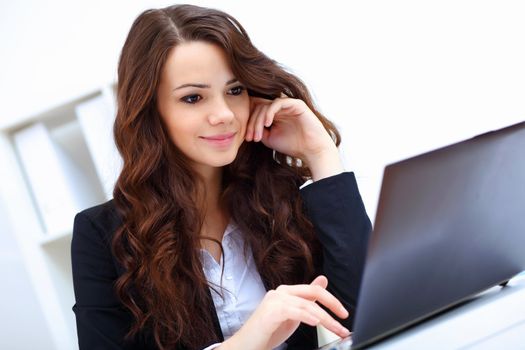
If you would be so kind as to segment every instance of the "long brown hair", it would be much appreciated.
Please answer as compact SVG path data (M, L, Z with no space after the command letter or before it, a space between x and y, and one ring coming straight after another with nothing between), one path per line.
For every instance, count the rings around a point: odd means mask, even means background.
M282 94L303 100L318 117L338 146L341 138L334 125L318 112L304 83L254 47L247 33L236 19L222 11L190 5L177 5L159 9L146 10L134 21L122 50L118 68L118 108L114 129L115 140L123 161L123 167L114 190L114 202L123 220L112 241L113 253L126 272L116 282L116 291L123 304L134 317L135 321L127 336L132 337L142 332L149 332L160 349L173 348L177 343L193 349L219 339L213 332L212 301L209 295L209 286L203 273L200 258L200 232L203 219L202 211L195 199L201 184L185 158L170 140L156 107L156 94L162 70L169 52L183 41L204 41L218 45L226 52L234 76L247 87L249 94L274 99ZM262 143L245 143L241 146L234 162L224 167L221 201L244 235L253 252L256 267L268 289L284 284L305 283L313 277L315 263L320 251L311 222L306 218L298 187L311 175L309 169L299 161L265 147Z

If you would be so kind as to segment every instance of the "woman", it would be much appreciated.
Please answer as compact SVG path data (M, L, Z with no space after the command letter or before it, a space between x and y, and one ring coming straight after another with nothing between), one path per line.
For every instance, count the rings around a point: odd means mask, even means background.
M317 111L304 84L254 47L244 29L236 19L220 11L187 5L145 11L134 22L122 50L118 70L118 109L114 127L115 141L125 163L115 187L113 200L77 214L74 225L72 255L78 337L81 349L285 349L309 349L317 346L315 325L320 324L342 337L348 335L361 275L370 225L352 173L343 171L337 148L341 139L333 124ZM303 188L299 188L308 178L314 182Z

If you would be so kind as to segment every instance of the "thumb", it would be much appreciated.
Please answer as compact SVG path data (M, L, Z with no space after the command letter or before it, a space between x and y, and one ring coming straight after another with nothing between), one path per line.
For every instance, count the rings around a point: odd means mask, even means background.
M318 275L311 283L311 285L318 285L325 289L327 288L328 284L328 279L323 275Z

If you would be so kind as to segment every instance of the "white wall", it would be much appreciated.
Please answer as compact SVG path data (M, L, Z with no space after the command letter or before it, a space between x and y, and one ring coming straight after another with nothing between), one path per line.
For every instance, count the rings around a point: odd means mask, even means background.
M471 136L477 133L525 119L525 4L521 1L423 1L285 2L272 0L247 6L242 1L196 1L192 3L214 6L231 13L239 19L260 49L298 74L309 85L322 111L340 126L344 137L343 151L349 169L357 170L366 204L373 217L382 167L387 163ZM0 93L1 97L0 122L32 114L115 79L118 55L133 19L145 8L168 5L168 1L23 1L11 2L5 0L0 6Z
M2 281L0 289L0 349L18 350L35 349L48 350L52 349L52 343L48 333L48 328L39 307L35 294L33 290L23 261L20 255L16 241L10 234L10 230L5 209L6 203L0 203L0 277Z
M521 1L493 0L387 1L358 1L286 2L273 0L262 2L204 1L192 3L214 6L232 14L240 20L258 47L302 77L310 88L322 112L340 126L344 139L342 150L348 169L356 170L367 210L373 218L383 168L385 164L494 128L525 120L525 3ZM0 5L0 124L39 112L115 79L118 55L133 19L145 8L169 5L168 1L71 1L1 0ZM9 319L2 313L0 324Z

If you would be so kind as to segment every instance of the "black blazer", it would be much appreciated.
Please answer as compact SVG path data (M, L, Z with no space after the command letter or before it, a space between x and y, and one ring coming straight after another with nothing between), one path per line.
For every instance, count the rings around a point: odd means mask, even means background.
M76 317L78 338L80 349L156 349L154 342L146 331L132 341L124 343L124 337L133 321L132 317L115 296L113 284L123 271L111 253L111 238L121 222L112 200L106 203L84 210L75 216L71 250L74 287L76 302L73 307ZM339 320L347 329L352 329L353 313L361 280L371 223L366 213L353 173L347 172L319 180L300 190L308 216L313 223L323 248L322 266L318 266L318 271L327 276L329 283L328 290L337 297L350 312L350 317L345 320ZM302 324L287 341L289 349L312 349L317 347L317 335L315 327ZM209 310L215 317L215 333L221 335L222 341L222 334L215 309ZM177 349L186 349L180 345Z

